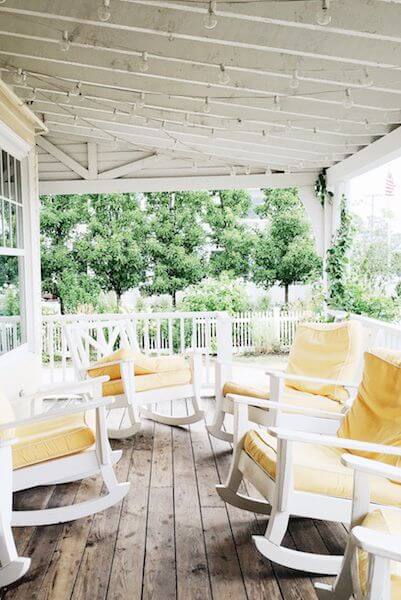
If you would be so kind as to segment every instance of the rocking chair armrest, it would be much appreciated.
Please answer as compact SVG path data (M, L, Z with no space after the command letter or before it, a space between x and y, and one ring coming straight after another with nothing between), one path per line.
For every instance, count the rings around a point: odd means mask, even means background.
M73 382L67 382L55 384L50 384L42 386L32 397L35 396L47 394L57 394L87 392L106 382L110 379L107 375L98 377L85 379L85 380Z
M394 561L401 562L401 536L395 535L380 533L367 527L361 526L353 527L351 534L356 546L367 553L377 555Z
M289 374L287 372L280 370L270 369L264 372L270 376L276 377L280 379L286 379L290 381L303 381L313 383L324 383L322 384L341 386L348 388L353 388L357 389L360 385L350 382L346 382L338 380L332 380L324 378L308 376L307 375Z
M384 477L401 483L401 468L386 464L382 462L367 458L349 454L343 454L340 461L346 466L355 470L361 472L371 475Z
M245 367L252 370L265 372L265 367L264 365L260 365L250 364L243 362L230 360L232 361L222 360L216 357L215 364L217 366L242 367Z
M374 443L328 435L304 432L295 430L290 430L278 427L269 427L269 434L280 439L296 442L307 443L335 447L345 449L367 452L372 452L394 456L401 456L401 447L387 445Z
M327 411L305 407L301 405L300 406L288 404L281 402L273 401L233 394L228 394L228 396L234 403L243 404L254 407L268 409L274 411L290 412L295 413L303 414L307 416L322 418L339 421L343 419L343 415L339 413L334 413Z

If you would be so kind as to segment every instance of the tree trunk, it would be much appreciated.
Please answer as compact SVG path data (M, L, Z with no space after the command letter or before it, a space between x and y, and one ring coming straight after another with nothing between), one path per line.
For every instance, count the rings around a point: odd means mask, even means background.
M174 308L176 308L176 299L177 301L176 297L177 293L175 290L172 293L172 303Z
M288 304L289 300L289 285L287 284L286 283L284 287L285 295L285 304Z

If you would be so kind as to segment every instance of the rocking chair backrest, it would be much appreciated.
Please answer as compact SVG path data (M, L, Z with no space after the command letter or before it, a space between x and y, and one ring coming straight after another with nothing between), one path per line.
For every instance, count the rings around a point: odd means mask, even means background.
M73 363L74 368L78 376L82 377L92 362L96 361L112 353L119 348L127 348L137 351L138 345L135 327L131 320L127 319L104 321L83 321L65 325L65 332Z

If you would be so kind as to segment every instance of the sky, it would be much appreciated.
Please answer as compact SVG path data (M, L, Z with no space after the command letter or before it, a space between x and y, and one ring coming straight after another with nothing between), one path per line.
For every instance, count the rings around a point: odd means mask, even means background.
M360 216L366 222L371 217L373 209L373 216L379 216L383 210L391 211L395 217L392 220L392 229L393 233L401 233L401 157L395 160L358 177L352 179L350 192L350 206L351 210ZM386 180L389 172L391 172L395 186L393 196L385 195Z

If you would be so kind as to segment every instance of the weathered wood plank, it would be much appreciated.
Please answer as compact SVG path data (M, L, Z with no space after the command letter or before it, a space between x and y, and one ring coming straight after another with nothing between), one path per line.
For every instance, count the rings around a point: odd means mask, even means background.
M109 600L140 600L142 592L142 583L145 554L147 517L154 431L154 424L150 421L144 421L141 431L133 438L133 445L134 449L128 477L131 487L124 501L121 514L120 524L115 549L107 598Z
M212 598L209 578L203 529L194 463L189 429L176 427L173 431L173 465L174 487L175 532L177 552L177 598L188 600L208 600ZM187 414L186 402L174 403L173 414L177 416L183 416Z
M147 600L176 600L176 572L175 551L174 518L173 472L172 463L172 431L171 427L156 423L155 427L150 486L147 529L145 562L144 569L142 599Z

